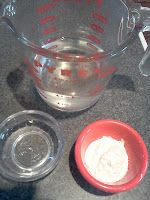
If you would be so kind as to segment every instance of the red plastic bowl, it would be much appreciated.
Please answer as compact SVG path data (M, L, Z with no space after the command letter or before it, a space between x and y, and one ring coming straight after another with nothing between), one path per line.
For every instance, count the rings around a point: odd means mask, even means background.
M126 124L120 121L114 120L99 120L89 125L83 129L78 138L75 145L75 158L77 166L80 172L85 179L93 186L103 191L113 193L126 191L131 189L135 187L141 181L145 174L147 170L148 162L148 154L147 149L143 140L141 137L133 128ZM128 167L128 171L125 177L119 181L115 183L111 184L105 184L97 180L89 174L89 173L86 168L84 160L86 150L89 144L93 141L102 137L103 136L110 136L115 139L119 140L123 139L125 143L125 147L128 155L129 160Z

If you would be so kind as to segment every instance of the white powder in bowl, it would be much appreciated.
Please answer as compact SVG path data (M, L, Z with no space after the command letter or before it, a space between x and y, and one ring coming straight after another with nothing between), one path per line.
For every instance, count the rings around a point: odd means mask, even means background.
M96 140L89 145L85 153L85 164L87 169L92 176L96 179L104 183L113 183L122 179L126 174L128 170L128 156L126 150L124 146L124 142L123 140L119 141L114 139L113 138L105 136L101 138Z

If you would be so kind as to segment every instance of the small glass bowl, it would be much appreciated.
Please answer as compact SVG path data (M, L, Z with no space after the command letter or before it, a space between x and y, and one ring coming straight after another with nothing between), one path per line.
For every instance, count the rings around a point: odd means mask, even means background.
M41 178L45 176L53 170L56 166L58 162L62 155L64 144L64 140L62 132L56 120L51 116L43 112L34 110L25 110L12 115L11 115L0 124L0 172L3 177L16 181L23 182L27 182L36 180Z

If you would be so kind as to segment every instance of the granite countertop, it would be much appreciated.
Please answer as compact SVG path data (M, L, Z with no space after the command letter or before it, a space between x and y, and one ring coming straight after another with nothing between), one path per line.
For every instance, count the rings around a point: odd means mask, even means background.
M88 200L94 200L98 199L107 200L148 200L150 196L150 170L148 169L146 176L140 184L134 189L128 192L110 195L111 194L106 194L94 188L87 183L78 172L75 164L73 155L74 143L81 129L88 124L96 120L110 118L117 119L128 123L136 129L143 138L150 154L150 83L149 85L150 78L143 77L140 73L138 68L138 64L143 54L143 50L139 40L135 41L131 48L128 49L121 62L118 72L114 75L107 88L101 95L100 100L91 108L83 112L68 114L55 111L47 106L40 98L37 94L27 73L23 61L23 53L20 46L16 40L5 27L0 26L0 110L0 122L12 114L25 109L36 109L44 111L55 117L62 128L66 137L66 141L64 153L57 167L53 172L43 179L32 183L17 183L5 180L0 176L0 200L79 200L83 199Z

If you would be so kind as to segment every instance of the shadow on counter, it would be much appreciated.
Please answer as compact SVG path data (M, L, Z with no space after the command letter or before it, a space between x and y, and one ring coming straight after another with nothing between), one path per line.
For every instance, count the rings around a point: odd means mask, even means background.
M96 188L95 188L88 183L82 176L78 170L78 168L77 168L74 156L74 150L75 144L74 144L71 149L69 157L69 165L71 173L74 179L79 186L86 191L92 194L100 196L109 196L114 194L111 193L107 193L100 190Z
M113 88L126 90L134 92L136 91L135 86L133 81L129 76L125 75L116 74L114 75L113 76L109 82L106 88L107 89L111 89Z
M32 186L28 186L21 185L8 189L0 189L0 200L34 200L35 188Z

